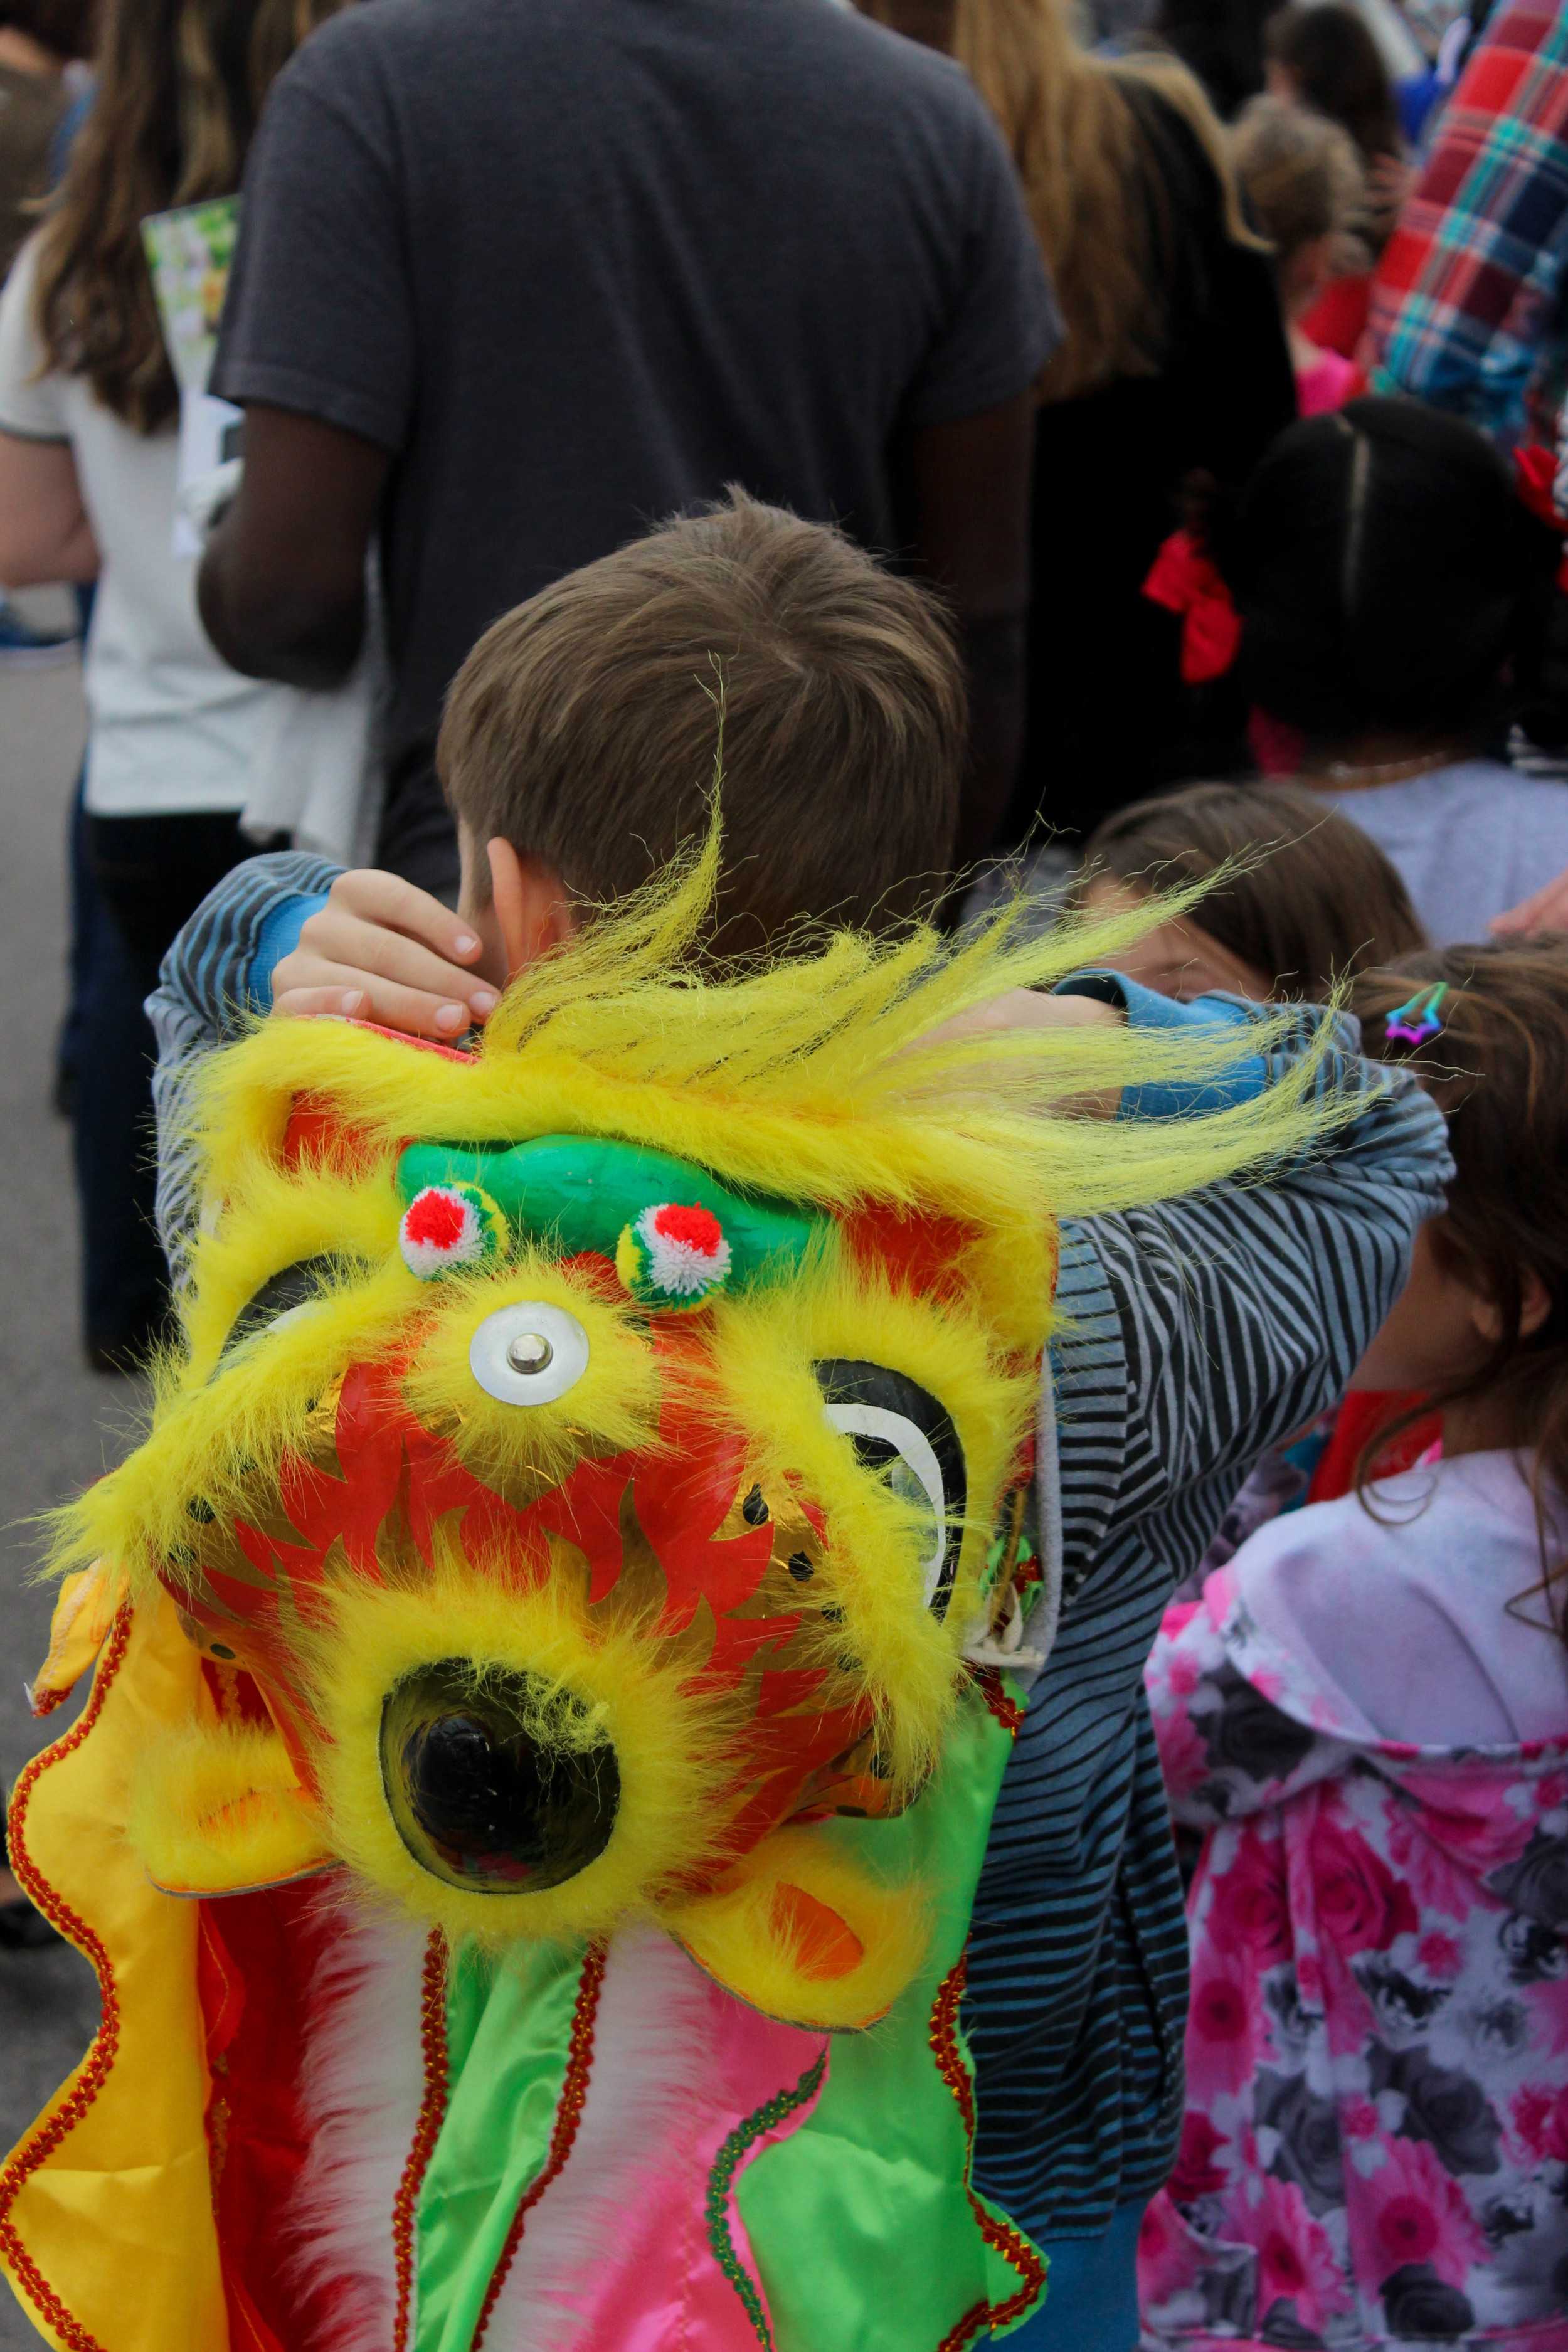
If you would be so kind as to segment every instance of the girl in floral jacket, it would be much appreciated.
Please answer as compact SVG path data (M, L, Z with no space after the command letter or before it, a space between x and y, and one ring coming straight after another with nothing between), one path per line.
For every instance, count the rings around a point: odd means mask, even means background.
M1268 2347L1415 2352L1452 2345L1504 2352L1568 2352L1568 1665L1562 1580L1568 1549L1568 940L1470 948L1413 959L1361 986L1366 1050L1416 1064L1447 1115L1458 1172L1446 1213L1419 1234L1410 1285L1358 1371L1360 1386L1424 1391L1442 1407L1441 1459L1267 1526L1205 1583L1201 1601L1169 1612L1147 1685L1176 1820L1207 1833L1189 1906L1193 1959L1186 2110L1177 2170L1146 2219L1139 2254L1145 2347L1155 2352Z

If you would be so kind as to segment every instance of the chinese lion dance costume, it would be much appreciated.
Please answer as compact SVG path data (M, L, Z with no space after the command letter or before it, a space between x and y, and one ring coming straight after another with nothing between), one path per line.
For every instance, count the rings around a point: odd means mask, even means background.
M952 1014L1082 959L1069 945L1021 946L1005 922L953 952L926 931L890 946L841 934L738 979L707 974L689 953L714 885L708 856L521 978L471 1055L331 1021L271 1023L208 1062L200 1094L205 1210L184 1283L184 1349L163 1370L148 1439L67 1516L55 1640L34 1700L45 1711L92 1664L83 1712L16 1785L10 1841L17 1874L100 1975L103 2024L86 2059L0 2173L0 2256L39 2334L72 2352L951 2352L1023 2319L1044 2290L1043 2257L970 2187L973 2083L957 2018L969 1907L1018 1705L1006 1668L1043 1583L1030 1493L1058 1214L1150 1198L1257 1154L1255 1112L1155 1133L1061 1115L1062 1092L1167 1067L1165 1043L1114 1032L926 1038Z

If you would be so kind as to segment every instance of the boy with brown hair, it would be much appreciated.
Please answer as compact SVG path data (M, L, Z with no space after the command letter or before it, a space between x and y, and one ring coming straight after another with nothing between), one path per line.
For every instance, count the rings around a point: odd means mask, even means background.
M1313 1084L1352 1100L1313 1153L1175 1202L1059 1225L1062 1328L1039 1392L1037 1506L1045 1589L1028 1639L1049 1655L1018 1728L973 1918L968 2022L980 2076L975 2183L1052 2251L1051 2342L1122 2352L1137 2333L1131 2252L1138 2218L1173 2156L1185 2005L1184 1916L1141 1678L1162 1612L1258 1454L1337 1395L1402 1282L1415 1225L1441 1203L1442 1123L1400 1073L1369 1069L1346 1030L1329 1036ZM743 952L829 916L894 930L941 888L954 839L964 738L962 681L941 610L833 532L735 498L574 573L495 625L458 676L441 737L442 776L462 832L463 890L457 914L404 882L290 855L259 859L228 876L175 943L150 1009L162 1043L161 1106L178 1093L192 1059L258 1011L330 1013L447 1040L488 1019L508 979L706 834L719 678L723 679L722 866L715 940ZM1184 1026L1254 1024L1259 1013L1224 998L1182 1006L1110 973L1077 973L1054 996L1005 1000L995 1019ZM1219 1110L1296 1073L1327 1017L1305 1011L1206 1087L1142 1087L1121 1097L1122 1118ZM163 1170L163 1223L174 1255L189 1223L188 1162L172 1144Z
M847 538L731 491L729 503L676 521L554 583L496 623L469 655L450 692L437 753L444 789L458 824L464 878L458 918L415 887L373 872L339 877L321 905L300 906L296 945L276 915L247 992L258 1003L269 971L276 1010L354 1013L435 1037L456 1035L485 1017L510 973L572 929L589 908L636 890L707 828L721 706L723 869L714 946L726 954L764 948L805 917L878 929L904 920L939 894L952 864L965 745L965 699L959 658L944 614L926 592L886 572Z
M159 1232L176 1269L192 1223L184 1097L194 1063L258 1012L357 1018L438 1041L453 1041L489 1018L509 980L605 905L645 884L708 830L721 731L722 860L710 949L722 955L764 950L806 921L895 928L939 896L950 873L961 805L967 718L962 666L946 614L929 592L886 571L846 536L731 491L727 502L679 519L552 584L495 623L464 663L448 696L437 756L458 826L462 879L457 911L406 880L374 868L345 872L308 853L274 853L246 862L224 879L175 940L147 1011L158 1038ZM1066 1017L1110 1017L1085 1003Z

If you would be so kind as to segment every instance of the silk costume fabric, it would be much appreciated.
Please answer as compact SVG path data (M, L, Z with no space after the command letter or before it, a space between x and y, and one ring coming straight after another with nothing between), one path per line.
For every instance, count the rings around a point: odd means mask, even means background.
M1011 1735L976 1692L966 1703L938 1781L917 1808L875 1828L879 1870L927 1872L943 1895L927 1965L884 2023L869 2033L830 2036L761 2018L665 1947L689 1978L701 2037L723 2060L637 2173L639 2189L560 2308L567 2331L537 2341L591 2344L595 2352L749 2352L760 2336L716 2257L702 2208L721 2147L753 2113L826 2063L819 2090L747 2143L724 2210L735 2256L762 2290L775 2352L906 2352L912 2342L943 2343L978 2305L1035 2307L1029 2275L989 2244L969 2189L966 2116L932 2049L932 2009L963 1954L970 1906ZM277 1975L270 1964L222 1991L197 1953L201 1916L225 1922L237 1906L180 1901L149 1886L122 1834L129 1786L152 1712L181 1712L201 1667L166 1600L114 1619L128 1633L121 1660L111 1646L97 1669L101 1705L89 1738L47 1752L33 1794L24 1784L26 1852L39 1884L66 1896L88 1887L124 2025L104 2082L60 2153L31 2173L6 2217L45 2282L69 2273L74 2318L106 2352L168 2352L174 2343L220 2352L296 2352L264 2313L276 2216L258 2232L250 2280L230 2275L226 2313L209 2179L207 2124L215 2074L198 2058L221 2040L220 2078L237 2062L236 2011L248 2011L264 2043ZM406 2352L468 2352L517 2209L546 2170L559 2116L583 1966L580 1950L518 1947L497 1965L465 1954L451 1975L445 2007L447 2095L417 2202L416 2273ZM275 2147L241 2145L231 2116L225 2168L249 2180L287 2179ZM225 1974L266 1953L266 1925L258 1916L225 1949ZM299 1936L298 1890L240 1898ZM608 1968L647 1966L647 1936L612 1942ZM125 2263L154 2271L149 2297L125 2295ZM82 1627L58 1646L61 1678L81 1664ZM831 1834L849 1847L866 1842L874 1825L840 1822ZM47 2340L79 2352L81 2337L43 2328Z

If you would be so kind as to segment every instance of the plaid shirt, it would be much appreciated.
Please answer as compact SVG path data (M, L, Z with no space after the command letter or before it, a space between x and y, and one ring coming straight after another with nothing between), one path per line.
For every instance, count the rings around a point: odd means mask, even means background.
M1378 356L1374 389L1413 395L1465 416L1507 445L1533 433L1550 441L1568 367L1568 8L1517 0L1495 17L1439 120L1426 165L1382 259L1373 292L1371 324Z

